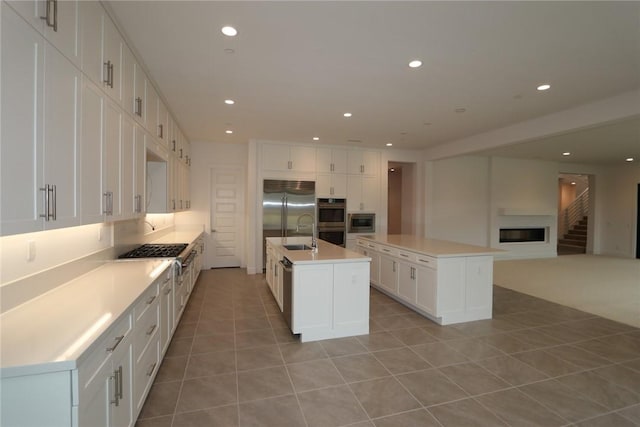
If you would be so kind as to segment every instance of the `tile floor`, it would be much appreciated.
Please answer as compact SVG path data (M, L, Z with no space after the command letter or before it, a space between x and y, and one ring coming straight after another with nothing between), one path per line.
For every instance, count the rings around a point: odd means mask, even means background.
M241 268L203 271L140 416L137 427L218 426L311 426L397 427L402 426L640 426L640 330L500 287L494 287L494 319L442 327L420 316L375 290L371 290L370 335L301 344L289 333L262 275L249 276Z

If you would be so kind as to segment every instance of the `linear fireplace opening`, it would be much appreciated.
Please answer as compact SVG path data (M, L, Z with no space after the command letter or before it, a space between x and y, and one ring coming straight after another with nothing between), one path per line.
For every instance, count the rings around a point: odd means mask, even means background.
M539 227L537 228L500 228L499 241L501 243L528 242L546 242L546 227Z

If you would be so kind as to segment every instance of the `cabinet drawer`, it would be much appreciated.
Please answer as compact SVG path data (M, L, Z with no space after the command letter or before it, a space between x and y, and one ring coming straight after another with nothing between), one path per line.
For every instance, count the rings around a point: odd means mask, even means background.
M387 255L394 256L398 256L398 249L391 247L381 245L378 250L382 253Z
M140 359L135 363L134 374L134 413L138 413L144 403L145 398L152 383L160 364L159 355L159 341L158 334L155 334L154 337L149 346L147 346Z
M367 241L363 241L364 243L363 247L364 247L371 250L378 251L380 250L378 244L371 242Z
M403 250L398 250L398 257L403 260L405 260L411 262L416 262L416 257L417 259L418 255L412 252L407 251Z
M95 347L78 368L79 384L81 390L88 386L104 364L108 361L112 353L128 345L129 345L129 337L132 325L131 313L127 313L102 335L102 339L100 339Z
M157 334L159 327L159 300L156 298L153 303L148 306L143 315L135 324L132 344L134 348L134 360L139 360L139 359L151 341Z
M139 319L145 316L146 312L156 301L158 297L158 283L156 282L151 285L140 297L133 310L135 318L135 322L138 323Z
M417 255L416 260L417 263L421 265L426 266L430 268L435 269L437 268L437 260L436 258L423 255Z

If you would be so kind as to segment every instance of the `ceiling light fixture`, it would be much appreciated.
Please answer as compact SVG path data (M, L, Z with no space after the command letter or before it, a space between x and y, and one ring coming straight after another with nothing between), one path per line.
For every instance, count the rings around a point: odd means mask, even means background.
M312 139L315 141L317 141L321 138L317 137L314 137Z
M550 89L551 86L548 84L541 84L543 85L539 85L537 88L538 91L545 91L549 89Z
M393 143L386 143L386 146L389 147L393 146Z
M564 156L568 156L572 154L569 152L563 152L562 155Z
M418 68L422 65L422 61L418 60L413 60L408 63L409 67L414 68Z
M237 31L234 27L228 26L226 26L222 28L221 31L224 35L231 37L235 36L239 33Z
M231 134L234 132L231 130L226 130L225 133L227 134Z
M572 180L571 185L576 185L576 183L577 182L573 181Z
M224 104L231 105L235 104L235 101L231 99L227 99L223 102L226 103Z
M628 157L630 158L626 158L625 161L628 162L633 162L634 160L634 158L632 157Z
M352 117L352 113L346 112L348 113L344 113L343 116L347 118Z

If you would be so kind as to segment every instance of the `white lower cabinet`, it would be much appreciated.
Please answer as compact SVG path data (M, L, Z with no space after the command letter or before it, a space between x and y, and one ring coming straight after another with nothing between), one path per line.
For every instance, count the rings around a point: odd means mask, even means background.
M386 255L380 255L380 275L379 284L384 288L390 292L394 293L398 293L398 283L399 279L398 272L398 262L396 259Z
M493 256L479 255L448 255L441 257L435 257L376 242L366 239L357 239L357 247L359 252L372 258L371 267L371 283L387 294L428 316L440 324L449 324L491 318L492 306L492 278ZM379 280L374 280L374 263L379 259Z
M133 398L131 391L132 378L131 349L132 321L131 312L127 314L108 330L103 338L93 351L78 368L77 374L79 382L78 421L78 426L133 426L132 404Z

